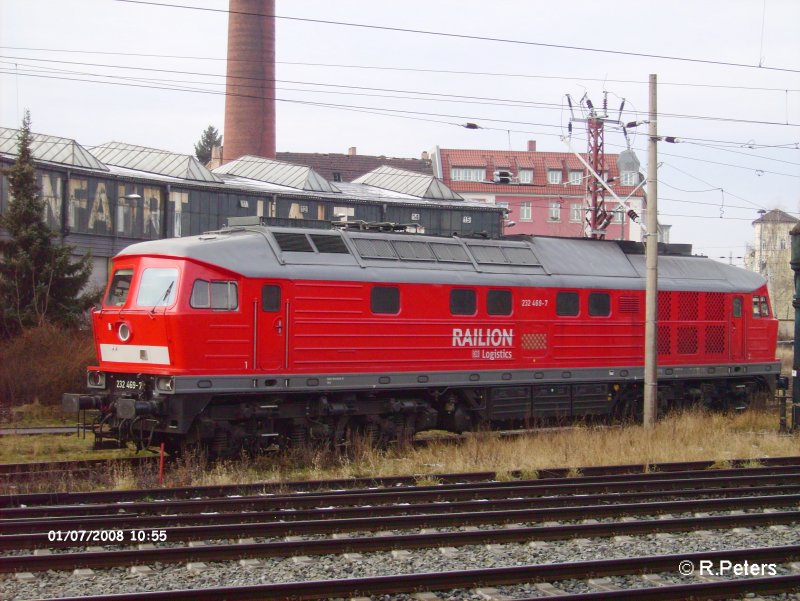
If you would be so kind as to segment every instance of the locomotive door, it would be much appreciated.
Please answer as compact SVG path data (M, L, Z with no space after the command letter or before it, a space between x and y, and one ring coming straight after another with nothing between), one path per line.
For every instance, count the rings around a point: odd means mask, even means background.
M256 346L258 368L264 370L277 370L285 368L287 364L288 317L288 306L286 302L283 286L277 283L270 283L262 285L260 306L257 307L256 328L257 341Z
M745 360L745 344L744 307L743 296L734 296L732 300L732 306L730 326L730 358L734 361Z

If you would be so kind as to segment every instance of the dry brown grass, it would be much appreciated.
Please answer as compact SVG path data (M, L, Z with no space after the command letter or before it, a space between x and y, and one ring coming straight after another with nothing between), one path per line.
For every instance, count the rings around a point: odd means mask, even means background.
M512 472L519 471L524 479L536 479L540 469L556 467L572 468L572 475L580 475L579 468L600 465L641 464L704 460L727 462L732 459L756 459L761 457L795 455L800 453L800 437L778 435L778 416L771 410L727 415L694 411L673 414L661 420L651 430L635 424L611 428L586 426L560 431L548 431L504 439L493 433L479 433L460 443L441 441L414 448L377 450L365 448L344 455L318 449L282 456L265 456L252 463L236 462L227 465L223 471L231 481L240 482L265 480L276 481L370 477L416 474L420 482L432 483L436 473L488 471L497 472L501 478L509 478ZM207 472L192 470L195 484L219 484L219 468ZM757 461L748 464L757 467Z
M800 436L779 436L777 414L771 409L727 415L694 411L669 415L649 430L636 424L609 428L585 426L567 430L532 433L512 438L503 438L494 433L478 433L459 443L442 440L411 448L373 449L362 443L355 443L348 453L337 453L321 448L310 448L282 454L270 454L211 463L199 454L185 457L168 466L164 486L191 486L405 475L416 475L417 484L430 485L438 482L435 475L440 473L487 471L496 472L501 479L511 479L517 471L522 479L536 479L543 468L570 467L570 475L580 475L580 468L601 465L642 464L683 461L714 461L720 467L729 465L731 459L753 459L747 466L756 467L758 458L800 454ZM158 487L157 466L144 468L116 467L111 473L92 482L55 483L54 490L124 489ZM87 450L91 441L85 441Z

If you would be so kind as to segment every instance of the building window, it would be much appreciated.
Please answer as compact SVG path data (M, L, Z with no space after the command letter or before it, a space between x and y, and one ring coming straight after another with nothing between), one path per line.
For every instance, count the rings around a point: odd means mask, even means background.
M354 217L355 211L355 207L339 207L333 206L333 214L334 220L347 222L349 217Z
M623 205L619 205L614 208L612 214L613 216L612 223L619 224L623 224L625 221L625 211Z
M532 206L530 202L523 202L520 206L520 215L519 217L521 221L532 221Z
M474 289L452 289L450 295L450 310L452 315L474 315L476 312L476 294Z
M375 286L371 292L371 312L377 314L398 314L400 307L400 295L399 288L391 286Z
M341 173L339 172L333 172L333 181L336 182L341 182L342 180Z
M533 181L533 169L519 169L519 184L531 184Z
M570 222L581 222L583 218L583 203L574 203L571 205L570 216Z
M554 201L549 204L549 219L552 221L560 221L561 203Z
M484 181L486 172L484 168L470 167L451 167L451 181Z
M621 184L624 186L633 186L637 185L638 181L638 172L632 171L623 171L620 176L621 180Z
M573 185L580 185L582 181L583 177L583 172L574 170L569 172L569 183Z
M562 171L558 169L549 169L548 172L548 184L558 184L562 183Z

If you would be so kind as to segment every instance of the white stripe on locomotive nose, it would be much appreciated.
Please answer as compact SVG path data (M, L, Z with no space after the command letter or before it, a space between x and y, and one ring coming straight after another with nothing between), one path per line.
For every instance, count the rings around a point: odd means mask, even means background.
M127 345L105 344L101 344L100 349L101 361L124 363L142 363L164 365L170 365L169 351L167 346L160 346Z

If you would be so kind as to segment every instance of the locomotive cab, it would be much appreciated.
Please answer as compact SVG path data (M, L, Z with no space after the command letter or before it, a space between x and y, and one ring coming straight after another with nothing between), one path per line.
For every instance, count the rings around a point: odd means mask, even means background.
M194 416L187 415L180 403L169 403L176 393L175 377L195 372L245 370L250 368L246 348L252 346L245 315L240 306L238 278L233 274L183 259L144 256L132 257L121 256L116 259L101 305L91 313L98 364L87 369L88 394L64 394L61 405L66 410L100 409L100 415L93 428L98 440L111 437L119 441L132 439L140 446L169 439L168 432L185 435ZM213 348L221 343L235 345L237 336L243 348L243 355L215 353ZM204 396L194 397L203 404Z

